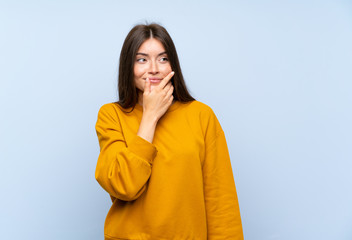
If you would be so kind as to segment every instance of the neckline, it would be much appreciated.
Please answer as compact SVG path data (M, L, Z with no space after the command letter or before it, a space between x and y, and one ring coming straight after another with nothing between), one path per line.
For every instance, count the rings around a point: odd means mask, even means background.
M181 102L179 101L175 101L168 109L166 112L170 112L175 110L180 106ZM142 106L138 103L137 102L134 109L136 109L143 112L143 106Z

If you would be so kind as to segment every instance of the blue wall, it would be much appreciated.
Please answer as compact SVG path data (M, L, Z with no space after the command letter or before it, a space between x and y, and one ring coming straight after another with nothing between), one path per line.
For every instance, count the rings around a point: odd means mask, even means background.
M0 210L0 239L103 239L103 225L111 200L94 179L94 174L99 148L94 127L99 107L105 103L115 101L118 58L124 38L134 24L155 21L164 25L174 39L186 81L194 97L212 107L221 122L227 138L239 199L246 240L345 240L352 239L352 96L352 3L348 1L204 1L189 3L182 1L11 1L0 1L0 100L1 118L0 131L1 187Z

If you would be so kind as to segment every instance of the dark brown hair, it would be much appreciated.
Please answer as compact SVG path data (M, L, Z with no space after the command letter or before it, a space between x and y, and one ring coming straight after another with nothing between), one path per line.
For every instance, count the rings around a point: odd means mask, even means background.
M183 103L195 100L188 91L183 77L174 43L165 28L160 25L155 23L149 24L138 24L133 27L128 34L124 42L121 50L119 64L118 87L119 101L115 102L124 108L134 108L138 101L138 90L135 85L134 78L134 71L135 57L138 50L144 41L150 38L158 39L164 47L166 52L172 69L175 73L171 80L174 87L173 96L175 100Z

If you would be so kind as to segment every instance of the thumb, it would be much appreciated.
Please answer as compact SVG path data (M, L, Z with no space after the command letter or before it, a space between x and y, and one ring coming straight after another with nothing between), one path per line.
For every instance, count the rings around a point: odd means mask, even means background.
M145 82L144 91L147 91L145 92L150 93L151 92L150 85L150 81L148 77Z

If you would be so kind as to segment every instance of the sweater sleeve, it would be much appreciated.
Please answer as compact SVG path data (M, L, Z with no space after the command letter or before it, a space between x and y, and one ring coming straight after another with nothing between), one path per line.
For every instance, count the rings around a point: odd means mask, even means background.
M213 129L211 126L208 128L205 145L205 159L203 165L203 178L207 224L208 240L226 239L243 240L243 233L239 207L235 185L230 158L226 141L225 135L215 115L214 114L210 125L214 125Z
M151 172L152 163L157 153L156 147L151 143L137 135L127 144L124 138L120 122L113 106L106 104L101 107L98 113L98 117L95 127L100 147L100 151L95 172L95 177L101 187L107 191L112 198L117 198L126 201L136 200L146 189L146 184L150 176Z

